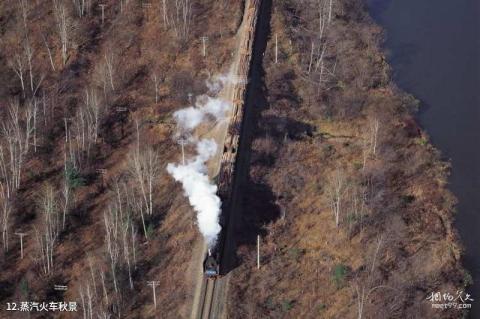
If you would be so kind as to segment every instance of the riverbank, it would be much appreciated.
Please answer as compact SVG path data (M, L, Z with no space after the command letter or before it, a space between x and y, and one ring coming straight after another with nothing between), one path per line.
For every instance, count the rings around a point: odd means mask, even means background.
M449 176L449 188L459 200L456 208L455 225L465 246L463 262L473 277L473 284L468 290L475 300L472 304L470 318L480 318L478 298L480 294L480 256L478 252L480 241L478 230L480 223L480 199L477 194L480 187L480 150L471 146L477 144L480 137L478 126L480 119L480 93L477 86L480 81L480 30L477 25L480 8L478 1L470 0L456 3L446 0L437 1L433 11L429 4L412 0L402 1L391 1L385 6L378 1L370 0L369 9L376 21L386 30L387 36L384 46L389 53L388 59L394 70L394 80L400 87L413 94L421 101L420 111L417 117L421 125L430 134L433 144L442 151L442 157L451 161L451 176Z

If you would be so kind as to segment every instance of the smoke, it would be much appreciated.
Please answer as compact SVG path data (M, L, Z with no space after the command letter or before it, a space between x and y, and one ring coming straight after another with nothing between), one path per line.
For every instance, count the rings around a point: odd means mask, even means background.
M221 211L221 201L217 194L217 186L209 180L206 162L216 154L218 147L214 140L210 139L206 139L198 140L190 137L186 142L195 144L196 155L183 163L175 164L170 162L167 166L167 171L175 180L181 183L185 194L197 214L197 222L199 229L206 241L208 248L212 248L214 246L221 229L219 222L219 218ZM227 114L231 107L231 103L221 99L211 96L219 93L225 84L232 80L230 76L217 76L212 79L207 80L206 84L209 92L196 98L194 105L185 108L175 112L173 116L177 124L178 134L183 135L190 135L193 130L201 124L211 120L220 121L225 119Z
M214 94L218 94L224 86L225 84L234 82L233 76L229 74L227 75L217 75L212 78L207 79L206 81L206 85L209 90L210 93Z
M231 106L227 101L211 97L206 95L201 95L196 101L195 106L191 106L180 110L173 113L173 115L177 123L179 129L183 131L191 131L204 121L208 115L213 116L217 121L225 118L227 112Z
M187 196L191 205L197 213L197 220L199 229L207 242L208 248L214 245L221 228L218 222L221 210L221 202L219 198L216 194L217 190L217 186L209 181L205 164L216 153L217 145L213 140L205 139L198 142L196 146L197 156L190 160L185 165L171 163L167 165L167 170L173 177L176 181L181 182L186 196Z

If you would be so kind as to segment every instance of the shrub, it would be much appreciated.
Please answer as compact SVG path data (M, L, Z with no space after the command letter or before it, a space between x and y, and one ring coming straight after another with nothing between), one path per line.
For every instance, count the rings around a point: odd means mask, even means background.
M29 287L28 282L24 277L20 282L19 289L20 287L20 291L23 297L26 298L29 296Z
M321 312L325 310L327 306L325 305L327 304L320 303L317 307L318 312Z
M66 167L65 172L65 176L68 184L70 188L75 189L77 188L85 185L85 180L81 175L79 171L74 166L69 163Z
M298 260L303 253L302 249L298 248L290 248L288 252L291 258Z
M467 287L472 285L473 283L473 279L471 273L466 270L464 270L463 278L464 286Z
M348 270L346 266L342 264L338 264L334 267L333 272L333 280L338 288L342 287L344 283L347 274L347 270Z
M266 308L269 310L274 310L275 308L275 304L272 297L270 296L266 299L265 304Z
M148 239L149 238L153 235L154 231L154 226L152 222L151 221L148 225L146 231Z
M282 303L282 309L285 313L286 312L292 309L294 305L294 301L292 300L284 300Z

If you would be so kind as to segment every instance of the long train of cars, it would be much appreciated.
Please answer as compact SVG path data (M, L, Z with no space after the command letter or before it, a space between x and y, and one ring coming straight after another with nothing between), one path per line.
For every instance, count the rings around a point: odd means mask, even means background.
M232 115L229 124L227 134L224 145L219 174L217 176L218 191L217 192L222 202L222 211L219 222L222 228L221 232L214 246L209 248L203 263L204 275L208 278L214 278L223 274L221 268L221 264L228 225L230 205L229 204L232 193L233 179L243 119L244 107L244 100L246 91L247 81L251 60L251 55L255 33L256 22L261 0L249 0L244 13L248 15L247 16L245 27L247 31L240 47L240 57L238 75L239 81L235 84Z

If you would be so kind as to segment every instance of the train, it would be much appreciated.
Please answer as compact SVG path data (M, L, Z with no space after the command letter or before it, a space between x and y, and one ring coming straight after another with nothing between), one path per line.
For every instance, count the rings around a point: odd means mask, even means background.
M230 205L230 200L232 195L233 179L236 161L243 121L244 105L244 101L250 64L258 10L260 5L260 0L249 0L249 5L245 8L247 16L247 34L244 38L240 46L240 52L238 76L241 80L236 85L234 89L232 114L229 122L220 164L220 169L216 178L218 189L217 193L222 203L221 214L219 222L222 228L215 244L207 249L203 264L203 269L205 277L210 278L215 278L222 275L221 263L222 259L228 224Z
M211 249L208 249L206 257L204 261L204 266L203 264L204 269L204 273L207 278L214 278L220 275L220 264L218 260L217 262L217 255L212 254L212 253Z

